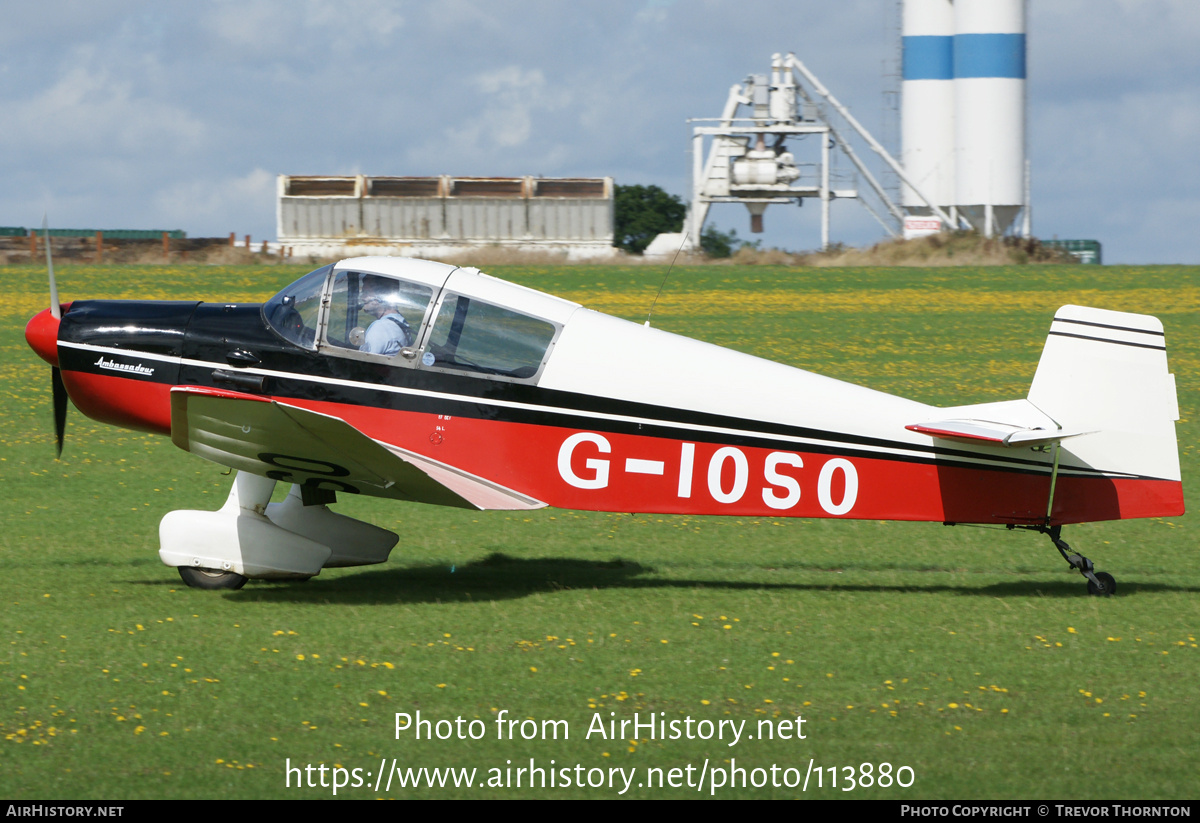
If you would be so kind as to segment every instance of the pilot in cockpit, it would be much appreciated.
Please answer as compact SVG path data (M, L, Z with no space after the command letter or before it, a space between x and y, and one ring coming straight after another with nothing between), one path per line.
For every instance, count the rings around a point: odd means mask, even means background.
M366 276L363 280L360 304L362 310L377 318L366 330L360 351L391 356L412 344L414 336L406 320L398 311L399 297L397 282L389 278Z

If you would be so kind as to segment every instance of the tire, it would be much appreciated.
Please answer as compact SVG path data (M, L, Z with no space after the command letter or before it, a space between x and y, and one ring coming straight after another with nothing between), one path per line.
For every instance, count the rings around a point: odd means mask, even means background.
M1116 584L1115 579L1112 575L1105 572L1096 572L1095 577L1104 585L1104 591L1099 590L1092 581L1088 580L1087 585L1088 593L1095 596L1103 595L1107 596L1116 594Z
M208 590L237 590L244 586L248 578L235 572L223 571L194 567L180 566L178 569L180 576L186 585L190 587Z

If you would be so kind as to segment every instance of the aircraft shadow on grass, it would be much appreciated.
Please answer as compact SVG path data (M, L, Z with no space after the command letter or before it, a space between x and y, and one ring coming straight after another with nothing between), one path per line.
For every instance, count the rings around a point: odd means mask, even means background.
M964 596L1000 597L1078 597L1078 586L1073 579L1012 581L977 587L940 584L912 584L790 583L652 578L655 568L617 558L607 561L556 558L519 559L495 552L478 561L455 567L443 564L385 568L332 579L315 579L306 583L261 584L224 594L234 600L332 604L492 602L557 592L617 589L700 589L734 591L852 592L920 594L949 593ZM1147 583L1129 583L1123 586L1119 597L1160 592L1200 593L1200 587Z

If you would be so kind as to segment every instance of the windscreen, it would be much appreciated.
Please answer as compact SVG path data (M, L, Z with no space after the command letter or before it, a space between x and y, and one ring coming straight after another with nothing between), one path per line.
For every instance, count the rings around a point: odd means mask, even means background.
M323 287L331 265L312 271L285 288L264 304L263 313L267 323L287 340L306 348L314 348Z

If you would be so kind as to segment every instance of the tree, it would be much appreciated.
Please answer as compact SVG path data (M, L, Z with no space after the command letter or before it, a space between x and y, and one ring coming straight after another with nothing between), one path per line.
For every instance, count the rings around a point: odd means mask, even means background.
M738 236L736 229L732 229L724 233L711 224L703 230L700 240L701 250L711 258L727 258L742 248L761 249L761 240L747 241Z
M632 253L640 254L659 233L681 232L687 209L682 199L665 191L657 186L617 185L615 189L615 218L614 235L615 245Z
M700 242L701 249L711 258L728 258L738 249L747 244L739 238L735 229L726 232L722 232L711 224L704 229L701 235Z

